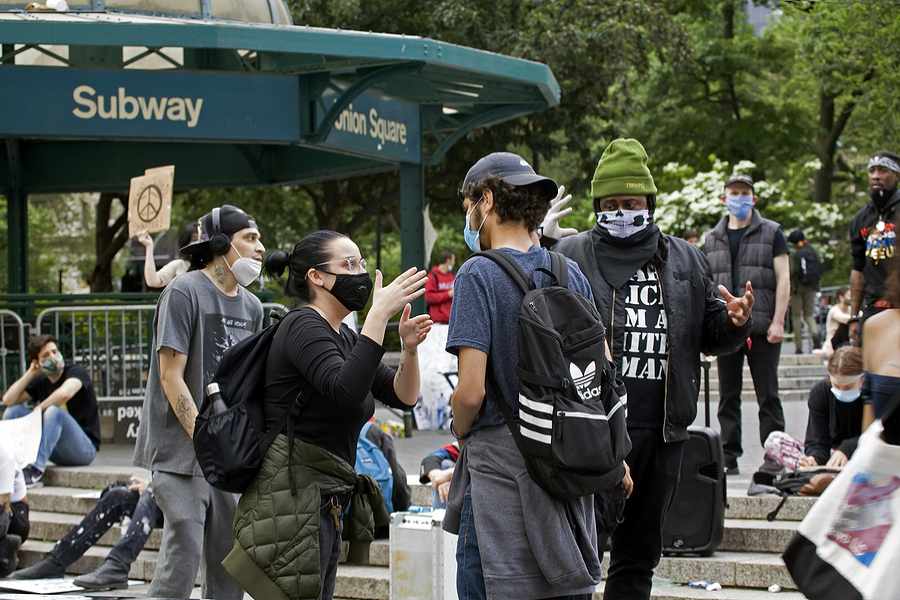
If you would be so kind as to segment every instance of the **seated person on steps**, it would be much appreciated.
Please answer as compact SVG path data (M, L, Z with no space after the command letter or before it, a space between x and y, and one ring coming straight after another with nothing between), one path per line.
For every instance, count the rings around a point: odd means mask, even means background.
M128 573L131 565L137 558L154 528L162 527L163 519L150 486L141 478L133 477L129 483L120 482L107 487L102 493L95 507L55 545L45 558L30 567L17 571L11 575L10 579L25 580L63 577L68 567L74 563L112 527L127 517L130 521L125 532L110 551L100 566L92 572L82 575L74 580L75 584L88 589L123 589L128 587Z
M39 484L49 460L60 466L84 466L92 463L100 446L100 424L96 397L88 371L80 366L66 363L53 336L40 335L31 337L28 347L29 369L3 394L2 403L6 408L3 419L19 418L38 408L43 414L43 432L36 462L22 469L27 487Z
M449 494L450 486L455 466L460 454L459 442L455 441L439 448L422 459L420 467L420 475L419 480L421 484L426 485L430 484L433 488L432 501L432 508L446 508L447 499Z

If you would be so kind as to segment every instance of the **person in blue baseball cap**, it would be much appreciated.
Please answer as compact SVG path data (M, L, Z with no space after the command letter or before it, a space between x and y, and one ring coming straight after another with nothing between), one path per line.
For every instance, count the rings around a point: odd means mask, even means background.
M528 476L525 463L503 416L501 404L520 397L517 371L519 316L523 295L516 283L492 260L479 254L464 263L456 277L446 350L459 356L459 380L451 401L453 412L452 433L462 440L462 452L451 483L444 528L459 535L457 551L457 587L460 600L490 598L589 598L600 579L600 562L597 549L592 494L566 503L552 498ZM535 172L527 161L514 153L498 152L483 157L469 169L459 191L465 216L464 235L470 251L496 250L515 262L526 278L543 281L537 269L550 270L550 252L534 242L534 235L558 191L556 182ZM574 262L567 260L569 289L591 300L589 284ZM528 518L540 514L544 519Z

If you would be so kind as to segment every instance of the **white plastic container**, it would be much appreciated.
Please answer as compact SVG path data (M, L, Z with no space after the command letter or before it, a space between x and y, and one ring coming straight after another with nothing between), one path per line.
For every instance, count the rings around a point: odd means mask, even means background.
M456 550L457 536L442 530L443 509L421 513L405 512L394 513L391 517L390 536L390 571L391 591L390 596L392 600L457 600L456 585Z

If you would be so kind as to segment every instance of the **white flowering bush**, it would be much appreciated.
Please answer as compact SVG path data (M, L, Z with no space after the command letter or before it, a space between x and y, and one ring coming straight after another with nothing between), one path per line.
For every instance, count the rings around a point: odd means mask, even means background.
M663 167L658 186L662 190L657 199L656 222L664 232L682 236L686 231L695 230L702 235L714 227L728 213L721 199L725 181L734 173L751 174L757 166L750 161L741 161L733 165L715 158L710 171L695 172L691 167L677 163L669 163ZM784 192L785 187L800 188L793 180L809 179L817 166L817 161L811 161L796 168L790 186L781 181L756 180L753 187L758 198L757 207L763 216L780 223L783 227L786 235L794 229L802 229L807 237L818 249L823 259L831 259L846 246L846 226L858 206L840 208L835 204L816 204L810 194L789 195Z

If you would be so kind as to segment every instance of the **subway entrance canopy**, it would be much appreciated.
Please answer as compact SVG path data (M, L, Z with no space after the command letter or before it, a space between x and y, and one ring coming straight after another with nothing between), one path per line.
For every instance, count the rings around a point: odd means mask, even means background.
M288 184L398 171L401 178L402 263L424 266L424 166L438 164L449 148L470 131L558 105L560 89L548 66L537 63L418 37L293 26L281 0L68 0L69 12L24 12L24 3L0 2L0 188L7 197L9 292L27 292L27 197L33 193L127 191L130 179L152 166L175 164L177 189Z

